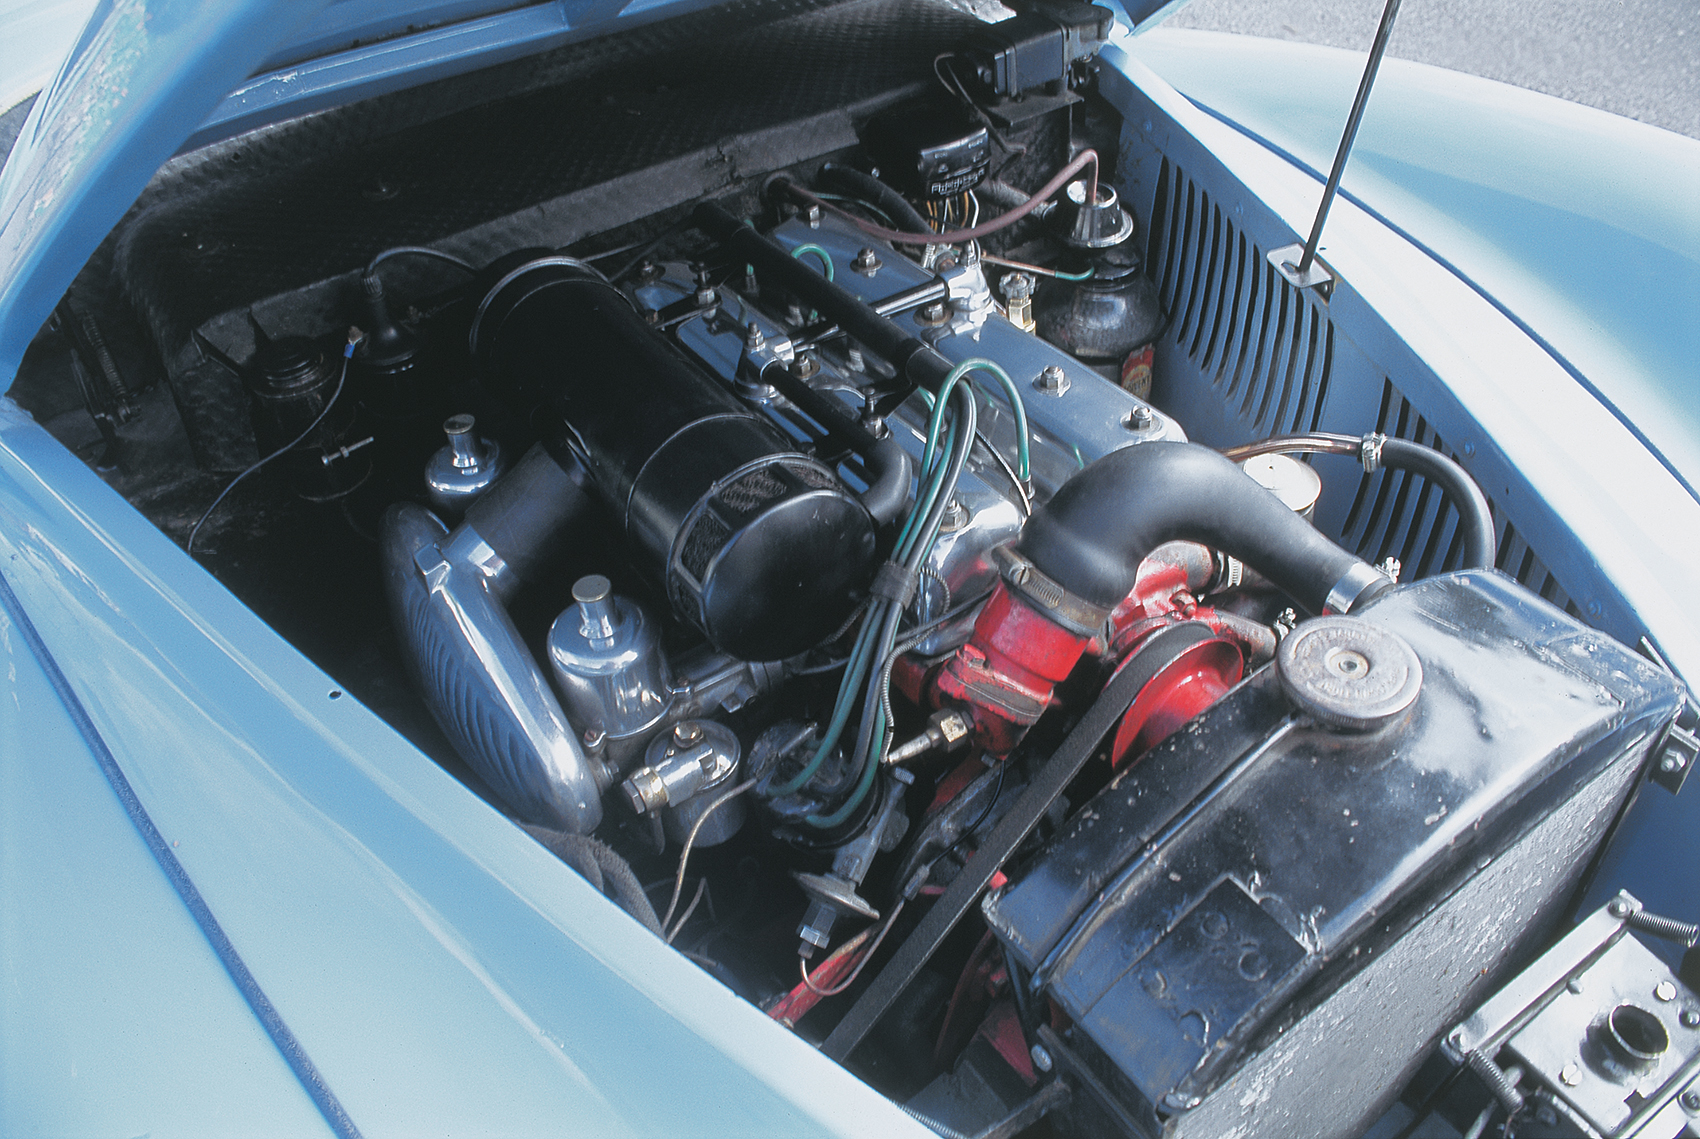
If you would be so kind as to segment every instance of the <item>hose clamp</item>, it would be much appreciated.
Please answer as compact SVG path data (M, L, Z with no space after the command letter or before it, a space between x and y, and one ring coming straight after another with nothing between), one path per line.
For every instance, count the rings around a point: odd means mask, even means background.
M1386 583L1391 580L1379 570L1359 560L1338 580L1330 590L1325 600L1324 611L1329 614L1344 614L1350 612L1353 606L1366 590L1378 583Z
M1105 631L1110 615L1109 609L1093 604L1069 592L1009 546L1001 546L993 549L990 556L1007 587L1056 624L1081 636L1096 637Z
M1375 432L1364 435L1360 441L1359 456L1365 475L1372 475L1381 468L1381 451L1388 438L1384 433Z

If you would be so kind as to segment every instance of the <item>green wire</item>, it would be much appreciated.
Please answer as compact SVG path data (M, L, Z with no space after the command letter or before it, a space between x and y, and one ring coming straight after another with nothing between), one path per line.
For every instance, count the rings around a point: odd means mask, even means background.
M959 363L947 376L938 393L929 429L929 446L922 466L927 468L932 458L933 438L949 395L956 383L973 371L989 372L1003 388L1015 416L1018 448L1018 477L1025 482L1030 478L1029 431L1025 406L1017 387L1006 371L992 361L975 358Z
M792 258L799 258L805 254L814 254L819 258L824 267L824 275L829 282L834 281L834 265L830 254L818 244L806 243L794 247L791 251Z
M929 428L928 460L923 464L923 474L931 476L924 492L919 496L899 539L894 558L903 564L910 564L915 543L924 540L926 549L919 561L924 562L938 538L938 526L934 526L924 535L919 531L928 529L925 521L932 511L952 462L958 436L958 423L953 419L944 449L936 452L936 464L933 458L946 397L952 392L959 377L954 372L942 387ZM882 700L876 702L869 737L869 747L856 788L839 809L827 815L809 815L804 818L808 824L823 829L839 825L863 802L875 782L889 729ZM961 416L970 435L968 446L972 448L975 416L972 396L969 392L969 401ZM885 673L883 660L877 655L870 663L877 670L869 684L883 683ZM825 757L824 750L811 765L811 773ZM881 646L880 654L891 652L891 646ZM870 622L863 627L864 633L873 626ZM835 708L835 723L841 709Z
M769 794L776 798L793 793L807 783L818 771L840 738L853 707L852 697L861 687L861 678L865 670L874 634L870 623L865 620L854 646L841 681L832 719L815 754L804 768L793 778L772 788Z
M839 825L857 809L866 797L877 775L880 765L876 758L882 753L885 730L884 716L882 708L876 714L875 728L870 740L870 761L865 763L855 791L839 809L827 815L807 815L804 821L818 828L825 829Z

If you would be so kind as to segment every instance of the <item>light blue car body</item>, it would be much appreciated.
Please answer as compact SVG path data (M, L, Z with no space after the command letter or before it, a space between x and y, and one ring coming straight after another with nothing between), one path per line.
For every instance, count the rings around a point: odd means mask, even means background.
M927 1134L893 1105L660 943L312 666L9 400L0 406L0 835L0 1134L7 1135L872 1135ZM1694 390L1700 353L1700 143L1503 86L1391 62L1384 73L1344 186L1347 197L1487 297L1647 448L1642 492L1687 531L1651 548L1592 552L1616 610L1638 616L1688 679L1700 679L1694 565L1662 579L1678 611L1645 583L1676 551L1700 555L1693 488L1700 482ZM39 98L0 177L0 389L73 276L162 162L185 147L310 110L522 54L690 5L436 3L422 14L376 4L152 1L101 5L54 82ZM1181 112L1180 97L1296 161L1260 191L1311 194L1328 163L1361 61L1350 54L1161 30L1105 49L1105 92L1116 101L1135 83ZM1649 792L1608 867L1613 881L1690 921L1699 856L1695 800ZM1616 462L1580 440L1566 463ZM1307 82L1281 81L1298 60ZM1573 256L1593 269L1561 272Z

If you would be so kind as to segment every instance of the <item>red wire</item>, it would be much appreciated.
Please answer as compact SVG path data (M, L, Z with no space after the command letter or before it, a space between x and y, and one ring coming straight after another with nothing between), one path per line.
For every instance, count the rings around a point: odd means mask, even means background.
M824 200L805 188L787 179L782 182L792 193L807 203L831 212L850 222L867 234L898 244L923 245L954 244L981 239L1014 224L1052 196L1076 174L1089 165L1092 170L1087 182L1087 202L1095 203L1097 198L1099 158L1094 149L1084 149L1067 164L1031 198L1008 212L970 229L953 231L945 234L920 234L886 228L858 217Z

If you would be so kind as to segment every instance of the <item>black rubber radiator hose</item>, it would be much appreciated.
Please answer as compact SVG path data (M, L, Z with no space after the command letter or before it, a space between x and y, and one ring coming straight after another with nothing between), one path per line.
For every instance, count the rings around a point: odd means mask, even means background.
M1343 612L1391 587L1391 580L1333 542L1218 452L1194 443L1154 442L1111 452L1071 478L1028 522L1015 549L1041 572L1073 595L1107 611L1131 593L1141 561L1161 544L1179 539L1201 542L1251 565L1310 613Z
M1437 450L1403 439L1376 435L1354 436L1318 432L1274 437L1224 450L1223 455L1236 462L1262 454L1280 453L1285 454L1323 453L1364 459L1366 473L1379 467L1406 470L1423 476L1439 488L1459 513L1458 534L1462 543L1462 568L1495 568L1497 539L1491 507L1481 489L1463 467Z

